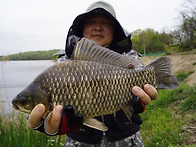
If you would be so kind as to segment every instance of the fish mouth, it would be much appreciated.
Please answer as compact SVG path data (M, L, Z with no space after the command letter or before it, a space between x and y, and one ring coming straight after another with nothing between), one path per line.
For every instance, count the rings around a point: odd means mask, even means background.
M24 109L22 109L15 104L12 105L12 106L14 109L19 111L22 112L30 114L31 111Z
M14 105L12 106L15 110L19 110L20 109L16 104L12 104Z

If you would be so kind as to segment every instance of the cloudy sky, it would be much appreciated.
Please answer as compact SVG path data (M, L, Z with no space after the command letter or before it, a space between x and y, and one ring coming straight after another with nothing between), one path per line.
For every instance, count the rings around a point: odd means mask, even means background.
M83 13L90 4L97 0L0 0L0 55L7 55L22 52L42 50L59 49L64 49L65 44L65 40L68 30L72 23L75 17L79 14ZM168 30L173 30L177 24L180 10L184 1L185 0L105 0L114 6L115 11L116 9L117 18L120 22L122 26L130 32L139 29L151 28L159 32L165 29Z

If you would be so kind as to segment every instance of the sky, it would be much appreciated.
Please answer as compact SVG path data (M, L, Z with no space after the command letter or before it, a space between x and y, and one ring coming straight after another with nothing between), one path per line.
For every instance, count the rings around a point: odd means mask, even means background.
M43 50L58 49L64 49L65 45L65 41L67 34L68 30L76 16L80 14L85 12L88 6L93 2L98 0L0 0L0 56L8 55L17 53L22 52ZM110 3L114 8L116 12L117 18L123 27L130 32L140 29L152 28L153 29L160 32L164 30L173 30L177 24L181 8L184 0L104 0Z

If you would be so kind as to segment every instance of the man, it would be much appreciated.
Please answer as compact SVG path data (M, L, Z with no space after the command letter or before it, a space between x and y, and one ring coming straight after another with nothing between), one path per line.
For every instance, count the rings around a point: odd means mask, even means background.
M42 122L40 125L40 121L45 111L44 105L40 104L34 108L29 117L28 122L29 127L37 129L50 135L67 134L67 137L65 146L103 146L143 146L139 132L141 122L138 123L138 119L134 120L131 122L127 119L123 111L121 110L113 114L100 117L97 117L97 119L104 122L109 129L105 132L98 131L98 130L87 127L81 125L83 121L81 116L75 114L73 108L67 107L63 107L59 105L55 107L47 124L44 129ZM84 37L94 41L100 45L115 51L119 53L129 52L131 48L130 36L127 35L118 21L117 21L115 12L112 6L106 2L98 1L89 6L86 13L84 13L76 17L70 29L67 37L66 46L66 54L70 59L73 49L74 45L80 38ZM148 105L152 100L157 98L157 92L155 88L148 84L144 85L144 90L137 86L132 88L132 92L134 95L139 97L133 105L137 114L144 110L144 105ZM124 40L128 41L128 46L124 47L118 44L120 42ZM135 118L139 118L136 113Z

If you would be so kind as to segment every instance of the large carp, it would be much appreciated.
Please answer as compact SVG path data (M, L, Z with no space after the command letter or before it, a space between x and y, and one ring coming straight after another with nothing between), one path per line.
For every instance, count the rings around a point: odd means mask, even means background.
M129 56L122 55L98 45L94 42L84 38L77 43L73 53L72 59L61 63L56 64L42 72L33 82L13 99L12 104L15 109L29 114L35 106L41 103L45 105L47 114L52 111L55 105L72 105L77 113L83 116L85 125L104 131L108 129L103 124L101 128L93 117L114 113L119 110L123 109L129 119L130 119L132 113L129 108L131 107L131 101L134 96L131 92L131 88L136 85L142 88L146 83L150 84L156 88L173 88L178 87L179 83L175 76L171 76L171 66L169 58L165 57L160 57L146 67L136 58Z

